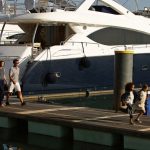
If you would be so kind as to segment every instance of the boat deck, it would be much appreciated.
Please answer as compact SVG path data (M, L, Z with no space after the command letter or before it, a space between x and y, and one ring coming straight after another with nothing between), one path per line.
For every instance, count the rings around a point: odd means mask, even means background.
M47 105L39 103L31 102L27 102L26 106L21 106L19 102L12 102L9 106L1 107L0 110L0 117L7 117L13 119L19 119L24 120L30 122L38 122L44 124L58 125L69 129L73 129L75 133L76 129L86 131L99 132L113 134L121 136L133 137L137 138L139 137L146 138L146 142L148 139L148 143L150 143L149 141L150 135L150 117L145 115L142 118L143 123L141 124L130 125L129 122L129 118L128 114L121 112L117 112L117 114L114 110L94 109L95 108L79 107L64 106L56 105ZM76 140L79 140L84 141L82 137ZM76 139L78 136L75 135ZM88 139L87 141L84 142L88 142Z

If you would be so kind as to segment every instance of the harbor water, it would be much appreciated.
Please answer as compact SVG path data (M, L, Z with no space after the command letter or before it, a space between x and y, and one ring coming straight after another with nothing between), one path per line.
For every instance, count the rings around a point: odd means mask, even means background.
M29 134L27 135L24 131L16 129L10 129L12 130L4 129L0 128L0 133L1 131L0 138L0 150L5 150L4 147L4 145L11 146L15 148L10 150L84 150L119 150L121 149L116 147L112 147L106 146L93 144L80 142L74 141L72 141L68 139L57 138L46 136L35 134ZM7 150L9 150L8 148Z
M61 98L56 98L58 99L52 98L47 98L41 101L37 101L39 102L46 103L44 104L59 105L68 106L85 107L95 108L104 109L112 109L110 110L114 109L114 104L115 106L113 99L113 94L102 94L100 95L91 95L93 96L88 95L82 96L78 95L77 97ZM44 98L44 95L43 96Z

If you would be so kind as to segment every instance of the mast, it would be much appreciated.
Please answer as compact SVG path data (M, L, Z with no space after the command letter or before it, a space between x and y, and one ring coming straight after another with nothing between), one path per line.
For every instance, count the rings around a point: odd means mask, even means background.
M136 11L140 10L139 9L138 5L139 1L140 0L134 0L136 5Z

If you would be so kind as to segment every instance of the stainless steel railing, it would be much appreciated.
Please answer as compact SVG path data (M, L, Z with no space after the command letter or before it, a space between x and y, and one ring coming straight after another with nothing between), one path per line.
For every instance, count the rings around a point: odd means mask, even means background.
M22 14L29 13L30 10L28 8L32 9L36 9L38 13L39 11L40 13L41 8L44 8L46 12L52 10L49 8L54 8L53 10L57 9L70 10L71 10L71 11L76 9L78 5L76 4L80 2L75 2L72 0L23 0L25 1L21 0L0 0L0 11L2 14L13 15L18 15Z

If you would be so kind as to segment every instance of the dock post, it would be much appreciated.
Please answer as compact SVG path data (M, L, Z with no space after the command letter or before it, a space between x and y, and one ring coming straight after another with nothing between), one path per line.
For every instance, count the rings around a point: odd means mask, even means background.
M118 112L120 108L121 104L121 101L120 101L122 93L124 92L125 84L129 82L132 82L133 78L133 52L134 54L133 50L125 50L123 51L115 51L115 61L114 59L115 63L114 68L115 66L114 71L114 96L115 108L116 112Z

